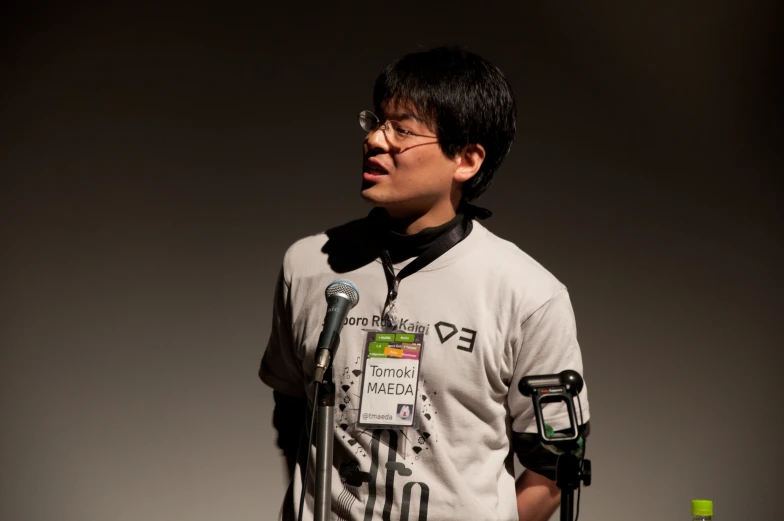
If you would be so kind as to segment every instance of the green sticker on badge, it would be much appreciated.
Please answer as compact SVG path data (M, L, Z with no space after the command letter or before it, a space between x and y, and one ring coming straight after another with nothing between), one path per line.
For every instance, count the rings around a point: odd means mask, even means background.
M395 335L395 341L398 342L414 342L415 338L415 334L409 334L399 333Z
M381 356L386 357L385 350L388 344L380 342L371 342L368 346L368 353L370 357L377 357Z
M375 338L376 342L392 342L396 339L394 334L386 333L379 333L374 336L376 337Z

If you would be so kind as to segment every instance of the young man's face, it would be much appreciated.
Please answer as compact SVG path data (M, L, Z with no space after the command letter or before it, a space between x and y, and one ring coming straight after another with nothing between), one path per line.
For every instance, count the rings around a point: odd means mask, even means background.
M383 108L383 113L377 115L380 121L395 120L400 123L400 129L414 134L396 144L392 129L387 129L388 138L381 129L368 133L364 140L362 197L375 206L385 208L392 217L404 217L426 213L435 207L450 204L453 187L453 179L457 166L456 160L447 157L438 144L435 131L419 118L416 112L407 107L388 102Z

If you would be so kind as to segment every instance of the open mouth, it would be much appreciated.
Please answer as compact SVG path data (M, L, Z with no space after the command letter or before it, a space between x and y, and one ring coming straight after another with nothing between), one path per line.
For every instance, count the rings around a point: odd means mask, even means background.
M364 171L372 175L387 175L387 171L377 168L366 166Z
M364 171L372 175L386 175L389 173L382 167L374 162L366 162L364 165Z

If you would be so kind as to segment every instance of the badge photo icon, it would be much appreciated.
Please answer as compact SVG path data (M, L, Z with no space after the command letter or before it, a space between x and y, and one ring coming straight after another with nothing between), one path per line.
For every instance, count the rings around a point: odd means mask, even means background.
M412 405L410 404L399 404L397 407L397 415L398 419L403 420L407 420L410 418Z

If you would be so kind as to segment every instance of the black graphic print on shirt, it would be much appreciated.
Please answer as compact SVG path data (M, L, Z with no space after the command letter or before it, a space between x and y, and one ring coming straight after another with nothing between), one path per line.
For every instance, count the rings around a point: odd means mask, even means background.
M377 503L382 502L382 521L391 521L396 487L403 492L399 511L395 513L395 519L426 521L430 490L427 484L416 479L416 463L430 448L430 444L437 443L437 414L427 388L426 379L422 382L418 404L419 424L418 429L367 429L358 425L358 414L362 371L360 365L362 357L357 357L351 367L344 367L336 383L336 401L339 411L335 416L337 435L352 448L350 459L339 464L339 473L344 489L336 502L336 512L341 520L351 519L350 513L356 502L364 497L364 520L370 521ZM412 504L419 504L417 513L411 511Z

